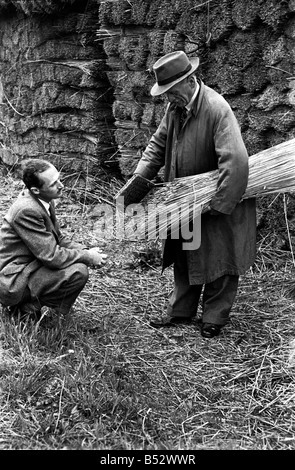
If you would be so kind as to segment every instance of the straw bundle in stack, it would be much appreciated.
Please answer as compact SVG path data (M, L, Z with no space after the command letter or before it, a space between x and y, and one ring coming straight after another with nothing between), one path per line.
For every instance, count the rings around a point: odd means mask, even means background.
M148 228L148 238L157 238L158 234L182 223L186 223L199 213L205 213L208 209L211 200L216 191L218 178L218 170L181 178L177 178L171 182L165 183L163 187L155 192L152 198L152 210L149 210L145 221L145 230L142 224L139 228L147 233ZM254 155L249 158L249 175L248 186L242 199L256 197L273 193L278 193L291 192L295 191L295 138L260 152Z

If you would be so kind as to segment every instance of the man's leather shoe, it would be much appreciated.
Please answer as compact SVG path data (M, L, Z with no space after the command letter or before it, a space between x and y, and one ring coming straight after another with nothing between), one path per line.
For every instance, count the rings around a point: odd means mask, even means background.
M22 320L31 319L36 321L40 320L41 316L42 316L40 304L38 303L28 302L28 303L13 305L15 306L6 306L2 305L2 312L6 315L17 320Z
M42 315L41 310L39 303L28 302L28 303L23 304L19 305L19 309L20 317L21 320L28 319L30 319L38 321L40 319Z
M182 324L186 325L191 324L192 320L192 318L188 317L175 317L167 316L163 318L156 318L150 321L150 325L155 328L168 327L175 327L178 325Z
M6 315L11 317L12 316L16 315L18 312L18 305L12 306L6 306L2 304L1 303L2 309L2 313Z
M218 325L210 323L203 323L201 329L201 335L206 338L212 338L219 335L220 331L222 327L221 325Z

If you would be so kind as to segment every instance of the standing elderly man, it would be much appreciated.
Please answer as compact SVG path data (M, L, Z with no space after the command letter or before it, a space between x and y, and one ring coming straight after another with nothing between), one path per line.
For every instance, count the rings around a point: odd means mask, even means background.
M201 331L202 337L211 338L218 335L221 329L227 322L237 292L239 277L254 263L256 251L256 218L255 199L241 201L248 183L248 155L243 141L238 123L230 106L222 96L195 77L194 73L199 65L199 58L189 59L183 51L176 51L162 57L153 66L156 82L151 91L152 97L165 94L169 102L160 125L152 137L134 173L139 174L148 179L155 177L161 167L165 165L165 180L170 181L177 177L199 174L218 169L218 182L215 194L211 201L209 212L201 215L201 246L197 249L183 251L182 240L174 240L170 237L165 240L163 251L163 269L174 263L174 290L169 300L167 315L150 322L153 327L174 326L180 323L189 323L196 314L202 290L202 306L203 310Z
M23 171L23 178L26 188L12 205L5 216L0 232L0 301L8 313L18 313L22 317L33 317L39 320L42 306L47 306L52 308L62 315L67 314L88 280L88 265L100 266L104 264L107 256L101 252L99 248L84 249L82 245L73 242L61 234L54 210L54 200L62 196L63 187L58 170L47 161L39 159L34 159L24 162Z

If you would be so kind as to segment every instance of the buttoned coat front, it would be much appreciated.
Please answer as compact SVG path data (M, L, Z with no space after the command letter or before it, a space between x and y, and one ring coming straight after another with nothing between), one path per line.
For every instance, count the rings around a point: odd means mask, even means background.
M38 198L25 189L10 208L5 216L0 232L0 302L6 305L16 305L21 299L28 282L29 276L43 266L53 270L64 269L75 263L91 264L90 257L82 245L72 242L69 238L62 235L56 217L53 202L51 202L52 218ZM46 285L47 279L39 279L40 290L42 285Z
M201 219L201 246L196 250L187 250L187 257L189 280L190 284L202 284L211 282L224 275L241 275L254 263L256 250L256 216L255 199L241 200L247 186L249 171L249 160L238 123L232 109L223 97L199 80L200 90L182 129L179 124L179 110L172 105L168 105L164 116L157 130L152 137L137 166L135 172L151 180L165 164L164 174L166 181L171 181L176 177L184 177L190 175L199 174L218 169L218 180L216 192L211 201L211 207L222 214L220 215L202 214ZM163 269L175 261L175 255L181 246L178 240L168 239L164 242L163 261Z

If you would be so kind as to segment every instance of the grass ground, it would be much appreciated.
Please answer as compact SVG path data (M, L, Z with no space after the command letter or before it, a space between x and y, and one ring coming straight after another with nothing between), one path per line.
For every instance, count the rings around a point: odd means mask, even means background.
M164 311L173 283L171 269L161 275L157 244L100 239L99 243L109 255L108 265L101 269L91 269L89 282L76 303L74 314L64 322L43 319L40 323L17 323L0 316L0 450L28 449L33 450L84 449L134 450L138 449L159 450L280 450L295 449L295 338L294 301L290 292L293 282L294 266L291 252L272 248L270 241L272 233L259 241L256 265L241 279L238 296L229 323L217 338L208 340L201 337L198 324L162 331L149 327L149 315ZM71 198L67 203L63 200L57 211L64 230L89 246L96 243L94 229L95 220L90 216L93 208ZM20 187L20 183L10 175L1 175L0 179L1 219ZM112 187L105 192L111 199Z

